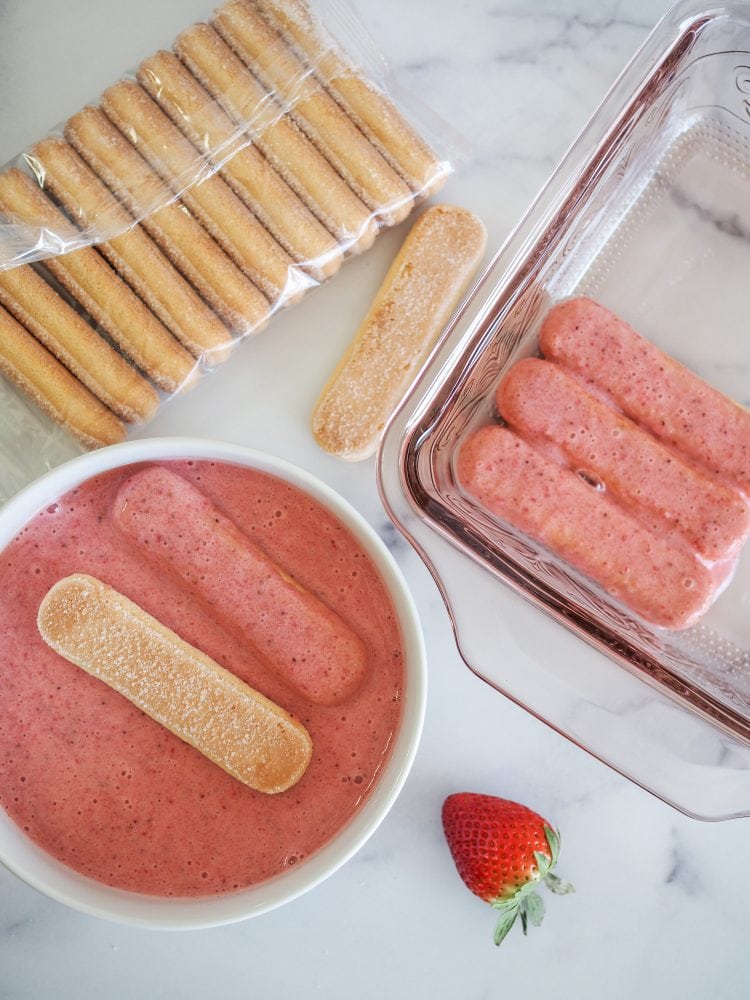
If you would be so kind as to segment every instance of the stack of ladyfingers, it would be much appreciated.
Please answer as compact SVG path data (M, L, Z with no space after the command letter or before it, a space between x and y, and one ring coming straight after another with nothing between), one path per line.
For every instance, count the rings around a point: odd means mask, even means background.
M265 326L272 314L336 272L346 256L369 248L381 226L402 222L417 201L439 188L449 170L403 118L389 99L354 67L324 33L303 0L231 0L216 12L211 24L196 24L181 34L172 48L143 60L133 79L122 79L66 123L60 136L44 139L25 154L28 171L13 167L0 174L0 212L8 222L31 228L48 254L41 263L8 265L0 273L0 371L89 447L113 443L125 437L127 424L145 421L159 404L159 392L170 394L191 385L200 370L223 360L238 339Z

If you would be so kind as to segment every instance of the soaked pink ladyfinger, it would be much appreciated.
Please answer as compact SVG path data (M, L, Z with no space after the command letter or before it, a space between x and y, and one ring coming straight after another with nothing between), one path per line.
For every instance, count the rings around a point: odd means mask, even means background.
M739 492L685 461L655 438L586 390L582 383L556 364L530 357L515 364L500 383L496 395L497 408L509 425L528 441L551 446L574 471L583 472L600 481L608 494L638 514L662 522L665 530L677 529L700 555L713 562L735 555L750 531L750 507Z
M467 439L460 452L456 469L460 483L484 508L542 544L568 564L591 578L635 613L653 625L680 630L695 622L707 609L715 595L717 584L710 571L682 544L651 530L576 474L542 454L505 427L486 426Z
M267 665L308 700L322 704L335 704L348 698L362 684L367 668L367 654L363 642L335 612L278 566L203 494L184 478L161 467L151 467L134 474L120 488L112 510L116 525L154 560L204 602L223 625L255 648Z
M575 298L556 305L545 319L540 335L540 347L544 356L563 365L608 395L627 416L704 468L750 494L750 412L719 392L638 334L609 310L588 298Z

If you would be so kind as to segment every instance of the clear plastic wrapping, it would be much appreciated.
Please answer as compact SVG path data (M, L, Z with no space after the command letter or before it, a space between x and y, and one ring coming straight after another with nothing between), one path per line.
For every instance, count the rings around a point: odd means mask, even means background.
M382 227L400 223L420 201L441 187L461 150L443 124L400 92L385 62L345 0L321 0L311 9L305 0L230 0L206 22L187 28L169 49L153 54L54 132L26 150L0 173L0 373L0 502L50 466L82 449L117 442L149 418L164 398L188 390L203 373L225 361L239 341L265 327L275 313L333 276L347 257L368 249Z

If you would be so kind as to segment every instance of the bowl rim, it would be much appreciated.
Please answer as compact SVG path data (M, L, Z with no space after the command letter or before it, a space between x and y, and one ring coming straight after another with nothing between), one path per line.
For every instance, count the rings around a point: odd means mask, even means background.
M235 463L280 477L313 497L343 522L361 542L380 573L398 615L404 645L405 679L401 722L390 755L375 787L363 805L333 837L299 867L232 894L192 899L148 896L111 887L75 872L36 845L0 807L0 863L36 890L80 912L123 923L156 929L199 929L229 924L270 911L302 895L332 875L360 849L382 822L402 789L415 758L424 722L427 692L426 650L417 609L402 573L390 551L363 514L318 477L284 459L241 445L195 437L163 437L129 441L81 455L44 474L8 501L0 511L0 551L4 550L17 534L42 508L74 487L106 471L140 462L191 459Z

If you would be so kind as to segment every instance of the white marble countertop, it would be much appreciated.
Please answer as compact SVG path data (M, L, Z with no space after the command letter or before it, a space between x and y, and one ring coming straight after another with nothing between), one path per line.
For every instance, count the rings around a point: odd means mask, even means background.
M18 1000L155 997L320 997L467 998L552 994L579 1000L634 997L687 1000L744 995L749 969L745 931L750 872L744 865L748 819L712 824L690 820L617 775L479 681L460 661L437 588L418 558L390 527L377 497L373 462L344 467L315 448L307 419L321 384L354 330L402 235L395 231L257 339L245 345L228 369L165 409L149 429L149 434L195 434L229 440L277 453L320 476L357 506L392 547L416 598L426 635L431 683L424 736L415 767L397 804L365 848L327 882L288 906L251 921L213 930L169 934L120 926L78 914L40 895L0 867L0 997ZM357 0L372 30L407 86L464 131L474 155L445 189L444 200L465 205L484 218L492 248L500 244L622 68L665 9L665 0L464 0L460 2ZM204 0L131 0L126 4L87 0L8 0L0 4L0 163L73 112L129 67L211 8ZM560 871L578 886L575 896L550 901L544 926L524 939L516 929L500 951L491 945L492 912L462 888L448 854L439 821L444 796L463 789L491 792L528 803L554 821L564 833Z

